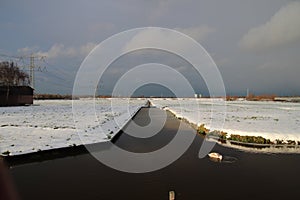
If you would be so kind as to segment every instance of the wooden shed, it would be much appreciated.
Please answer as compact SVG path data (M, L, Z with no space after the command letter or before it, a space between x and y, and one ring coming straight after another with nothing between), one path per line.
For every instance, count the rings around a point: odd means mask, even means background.
M16 106L29 105L33 104L33 93L34 89L29 86L0 86L0 106Z

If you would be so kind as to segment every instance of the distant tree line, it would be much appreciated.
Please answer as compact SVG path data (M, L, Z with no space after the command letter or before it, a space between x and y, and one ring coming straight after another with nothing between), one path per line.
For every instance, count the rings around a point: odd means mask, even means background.
M4 61L5 62L0 62L0 85L3 86L26 86L30 84L29 76L28 74L20 70L18 66L14 62L10 62Z
M253 101L269 100L274 101L276 96L275 94L269 94L259 95L255 95L251 93L246 97L246 100Z
M251 93L249 95L245 97L246 96L233 96L227 95L226 98L227 101L235 101L239 99L240 98L244 98L249 101L274 101L277 96L276 94L267 94L259 95L255 95Z
M68 100L77 99L75 98L76 97L72 98L72 95L68 95L52 94L35 94L34 97L35 100L44 100L48 99L55 100L63 99Z

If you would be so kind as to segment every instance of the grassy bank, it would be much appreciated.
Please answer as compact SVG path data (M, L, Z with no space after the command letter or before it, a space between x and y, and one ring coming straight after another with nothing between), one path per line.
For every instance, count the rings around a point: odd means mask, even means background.
M204 124L201 124L201 125L197 127L197 131L199 134L213 138L223 143L229 142L232 144L244 146L254 147L261 146L261 147L266 146L271 146L271 145L276 147L287 146L289 147L296 146L300 145L300 141L288 140L284 141L284 140L277 139L274 141L272 141L261 136L253 136L243 135L233 134L229 135L228 133L221 131L215 131L217 130L211 131L206 128Z

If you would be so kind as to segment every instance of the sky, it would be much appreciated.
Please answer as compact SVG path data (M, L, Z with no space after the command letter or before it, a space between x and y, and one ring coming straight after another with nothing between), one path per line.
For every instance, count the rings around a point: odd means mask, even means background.
M205 1L199 0L107 0L93 0L89 1L77 0L68 1L60 0L45 1L31 0L22 1L12 0L0 0L0 60L11 60L18 61L19 65L28 65L28 60L9 56L24 56L33 53L40 56L46 56L45 60L36 60L36 64L47 68L44 72L36 72L36 93L50 93L71 94L76 73L85 58L96 45L113 35L133 28L146 27L160 27L177 30L191 37L203 46L215 62L221 74L228 95L245 95L247 87L252 94L300 95L300 1L284 0L228 0L224 1L214 0ZM100 81L98 94L110 94L117 80L127 71L136 65L149 62L163 63L171 66L185 76L191 83L196 93L207 94L207 87L201 76L196 76L190 64L171 54L144 50L138 53L131 53L116 60L106 72L104 77ZM166 89L159 89L156 84L153 88L145 86L145 95L161 95ZM136 93L143 94L141 87Z

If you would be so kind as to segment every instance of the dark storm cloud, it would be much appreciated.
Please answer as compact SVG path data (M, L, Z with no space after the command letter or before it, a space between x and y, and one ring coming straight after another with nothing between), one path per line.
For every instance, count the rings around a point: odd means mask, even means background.
M47 57L49 73L38 73L37 83L38 91L56 93L71 93L72 85L76 72L84 58L94 46L111 35L131 28L149 26L159 26L179 30L191 36L204 46L216 62L222 74L228 94L244 94L248 87L253 93L274 93L286 95L300 95L299 63L300 39L299 18L299 1L266 0L258 1L241 1L235 0L221 1L217 0L205 1L188 0L184 1L177 0L151 1L130 0L108 1L38 1L30 0L25 2L4 0L0 4L0 22L1 30L0 53L11 54L15 55L34 52ZM187 64L179 62L174 67L189 77L197 89L203 91L201 80L197 82L192 71L187 70ZM128 57L123 64L110 69L116 73L123 72L130 63L135 63ZM115 80L117 76L113 73L107 73L108 79ZM157 62L166 62L166 58L157 57ZM105 85L114 85L112 81ZM138 63L142 58L136 58Z

